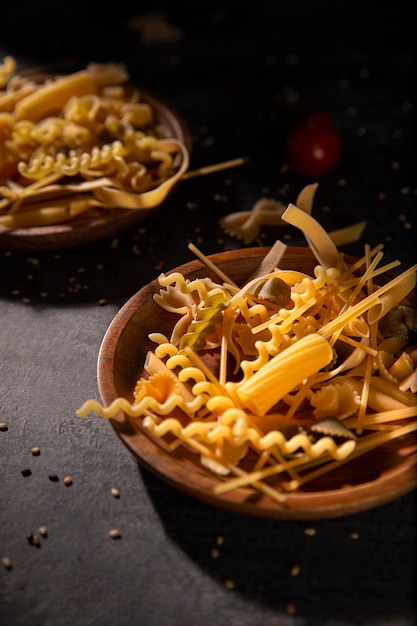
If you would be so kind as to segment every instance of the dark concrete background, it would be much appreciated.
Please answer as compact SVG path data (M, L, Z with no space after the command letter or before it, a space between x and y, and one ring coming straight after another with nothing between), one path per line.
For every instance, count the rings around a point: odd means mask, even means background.
M0 55L13 54L23 68L45 65L53 70L72 71L91 61L125 62L134 81L168 100L186 119L194 140L191 168L245 155L249 163L231 171L185 181L159 211L137 228L85 248L43 253L0 252L0 353L1 381L0 419L9 425L0 435L0 556L10 556L12 569L0 568L0 626L214 626L345 626L353 624L396 626L416 625L416 491L374 510L347 517L310 523L252 519L210 508L179 494L139 467L136 460L118 439L109 424L98 418L77 419L75 411L87 397L97 397L96 364L101 339L117 310L138 289L156 275L192 258L186 243L193 241L207 254L242 245L221 230L218 219L234 211L247 210L263 195L294 203L299 190L311 180L284 169L283 141L288 128L303 113L316 107L329 111L343 138L343 156L337 168L320 180L313 213L330 230L364 219L369 223L360 242L346 247L347 253L362 253L364 243L384 243L386 260L398 259L407 267L416 261L415 36L405 2L375 7L367 2L259 2L248 6L242 3L118 3L107 8L100 3L16 3L9 5L0 22ZM294 245L305 243L292 229L264 229L254 245L267 245L286 235ZM150 40L149 13L160 11L172 40ZM48 528L38 549L27 540L42 525ZM108 530L118 527L122 539L110 540ZM118 500L109 493L113 486L121 490ZM35 457L29 451L38 445L42 453ZM293 566L300 566L299 576L290 576ZM234 590L227 589L226 580L234 580ZM69 474L73 485L63 484Z

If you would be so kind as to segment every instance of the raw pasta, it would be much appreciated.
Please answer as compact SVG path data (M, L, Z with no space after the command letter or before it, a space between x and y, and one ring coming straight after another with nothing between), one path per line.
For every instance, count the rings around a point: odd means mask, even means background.
M147 355L143 374L137 381L133 402L120 397L107 407L88 399L76 413L82 418L91 411L109 419L120 410L125 412L127 419L169 442L173 451L183 444L198 452L202 465L222 478L215 490L219 493L247 484L281 502L287 492L295 490L307 482L395 438L417 430L417 398L404 381L415 379L417 370L416 349L406 341L390 340L378 325L415 288L417 264L379 286L375 279L397 265L380 266L382 258L380 247L372 250L365 246L365 256L350 266L318 223L293 204L281 216L301 228L317 258L313 277L297 271L269 267L267 273L257 272L240 288L219 271L219 282L201 278L189 280L178 272L158 277L161 288L154 298L160 307L179 316L170 336L155 332L149 336L156 348ZM274 475L285 475L276 489L271 481ZM277 247L278 263L286 249L281 241ZM274 300L274 290L265 288L276 280L278 285Z
M284 220L283 215L287 207L283 202L262 196L253 206L250 211L241 211L229 214L221 218L219 224L227 234L240 240L247 245L253 242L258 236L263 226L276 227L285 226L289 220ZM366 225L365 220L328 233L330 240L337 246L356 241L360 238ZM318 183L305 185L298 195L296 202L297 207L310 216L312 212L314 197L318 187Z
M64 77L46 78L39 83L30 78L15 75L16 65L14 59L6 58L0 68L0 181L0 229L13 229L85 218L92 214L117 209L139 210L152 208L160 203L189 167L189 156L186 146L178 139L165 136L165 130L157 124L152 107L141 99L141 93L127 84L128 76L122 66L114 64L89 64L86 69ZM76 211L72 204L75 196L78 202Z

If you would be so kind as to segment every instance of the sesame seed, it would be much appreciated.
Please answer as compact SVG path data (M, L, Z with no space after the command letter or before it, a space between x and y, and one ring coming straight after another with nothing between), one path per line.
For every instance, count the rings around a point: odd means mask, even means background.
M115 498L119 498L120 497L120 493L118 489L114 487L111 488L111 493Z
M211 557L214 558L218 558L220 554L219 550L216 548L212 548L210 552Z
M114 528L109 531L109 536L113 539L117 539L121 538L121 536L120 531L116 528Z
M45 526L40 526L38 530L39 530L40 535L43 537L47 537L47 527Z
M58 482L59 480L58 476L55 474L50 474L48 477L51 482Z
M313 536L316 534L316 529L313 527L306 527L304 530L304 532L306 535Z
M233 580L231 579L225 579L224 581L224 585L227 589L231 590L235 588L235 584Z
M39 535L30 533L27 537L29 544L39 548L41 544Z
M72 481L73 483L71 476L65 476L63 480L64 484L67 486L68 486L72 485Z
M32 455L35 456L39 456L40 454L40 448L38 447L32 447L31 450Z
M107 300L105 298L101 298L100 300L99 298L98 304L101 306L103 306L107 304Z
M296 608L294 603L290 602L289 601L286 605L285 609L288 615L294 615L296 612Z
M3 556L2 559L2 563L5 569L10 570L12 567L12 563L10 557L6 556Z
M355 540L359 538L359 533L356 531L350 531L349 534L350 538Z
M0 431L7 431L8 429L7 423L5 422L0 422Z
M32 472L31 470L27 468L27 469L22 470L21 473L23 477L26 477L31 476Z
M216 541L217 545L222 545L224 541L224 537L221 535L220 535L216 537Z
M291 567L290 571L290 575L293 576L297 576L299 573L301 569L302 568L298 565L295 565Z

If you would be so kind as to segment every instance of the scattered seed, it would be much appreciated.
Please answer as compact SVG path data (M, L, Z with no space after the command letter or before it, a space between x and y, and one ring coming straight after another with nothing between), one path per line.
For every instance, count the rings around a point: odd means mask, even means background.
M290 602L289 601L286 605L285 609L288 615L294 615L296 612L296 607L294 603Z
M350 531L349 534L350 538L356 540L359 538L359 533L356 531Z
M231 579L225 579L224 581L224 585L227 589L231 590L235 588L235 584L233 580Z
M217 545L222 545L224 541L224 537L221 535L220 535L216 537L216 541Z
M48 477L51 482L59 482L59 477L55 474L50 474Z
M73 482L71 476L65 476L63 480L63 481L66 486L70 486L72 483Z
M304 529L304 533L307 535L312 536L316 534L316 529L313 527L307 527Z
M111 494L114 496L112 497L118 498L120 497L120 493L118 489L114 487L112 488L111 489Z
M299 573L301 569L300 565L295 565L291 567L290 571L290 575L293 576L297 576Z
M100 300L99 298L98 304L101 306L105 306L107 304L107 300L105 298L101 298Z
M39 456L40 454L40 448L38 447L33 447L31 450L32 455L35 456Z
M30 545L32 545L38 548L40 547L40 539L39 535L30 533L27 537L27 539Z
M45 538L47 537L47 527L45 526L40 526L38 530L39 530L40 535Z
M219 550L216 548L212 548L210 552L211 557L214 558L218 558L220 554Z
M8 430L8 426L7 426L6 422L0 422L0 431L6 431Z
M25 469L21 471L22 476L25 477L31 476L32 472L30 469Z
M12 568L12 563L10 557L6 556L3 556L2 559L2 563L5 569L7 570L11 570Z
M120 531L116 528L109 530L109 536L113 539L117 539L121 538L121 536Z

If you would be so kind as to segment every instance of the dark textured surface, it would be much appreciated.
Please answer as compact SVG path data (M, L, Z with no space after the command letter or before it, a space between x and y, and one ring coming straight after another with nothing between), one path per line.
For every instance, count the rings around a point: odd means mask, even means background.
M312 181L284 169L283 139L290 125L304 112L317 106L330 112L343 137L343 156L336 169L319 181L313 214L330 230L364 219L369 222L361 241L346 247L347 253L362 253L364 243L385 243L385 260L399 259L406 268L416 261L415 34L403 1L375 9L365 3L279 3L262 1L248 7L242 3L142 3L133 9L122 3L107 10L99 3L28 3L16 2L0 23L0 53L15 55L23 67L54 63L66 70L78 69L91 60L125 62L134 81L171 102L187 120L194 139L191 168L245 155L250 161L237 169L185 181L167 203L139 228L86 248L40 254L0 253L0 313L1 421L8 425L0 434L0 555L11 558L12 569L0 568L0 626L215 626L346 626L352 624L398 626L416 625L416 491L380 508L349 517L307 523L257 520L212 509L178 494L142 469L105 421L92 417L81 420L74 413L85 399L97 396L96 361L103 334L120 306L141 286L156 275L192 258L186 244L191 240L206 254L242 245L221 230L218 219L231 212L248 209L263 195L293 203L302 186ZM181 30L178 40L152 43L131 26L135 16L161 9L168 25ZM286 235L294 245L305 243L295 231L264 228L255 244L267 245ZM27 538L46 525L47 534L36 548ZM107 532L118 527L121 537L112 541ZM111 496L111 487L119 488L120 498ZM38 457L30 453L34 446L41 448ZM65 476L72 476L72 485L64 485Z

